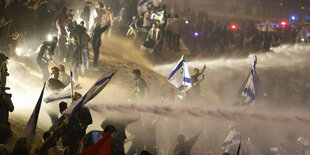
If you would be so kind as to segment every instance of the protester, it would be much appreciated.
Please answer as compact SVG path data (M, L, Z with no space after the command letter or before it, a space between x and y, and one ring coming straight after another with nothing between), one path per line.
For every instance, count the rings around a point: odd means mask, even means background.
M110 10L108 5L105 5L104 8L104 12L105 12L102 17L102 20L103 26L110 25L108 26L112 25L112 19L113 21L112 16L112 12Z
M0 53L0 65L1 63L0 70L1 86L4 87L6 86L7 76L9 76L7 65L8 62L7 62L9 58L2 53Z
M147 29L148 31L150 29L152 25L151 16L152 13L151 10L152 12L151 8L148 8L146 13L144 14L143 23L143 28Z
M77 113L74 116L70 117L68 123L64 125L62 130L58 131L54 131L56 132L60 132L60 134L62 137L63 146L65 147L64 153L72 155L77 154L79 150L78 151L80 140L85 136L86 130L86 129L82 120L79 120ZM59 106L60 110L60 113L64 113L62 112L67 108L67 104L65 102L61 102ZM60 123L64 123L61 121L60 119ZM48 146L51 147L51 146L52 145Z
M13 112L14 110L14 106L11 99L13 95L6 93L7 88L8 90L9 88L1 86L0 91L0 102L1 100L0 109L0 124L8 126L10 129L11 125L9 121L9 112Z
M43 75L43 81L47 81L49 77L49 73L48 68L49 62L51 61L55 64L56 64L53 59L52 56L54 55L54 51L58 40L57 37L53 37L52 41L47 41L42 43L40 47L39 53L37 57L37 62L40 68Z
M190 91L191 94L193 98L195 98L201 96L201 92L199 91L201 91L200 84L204 79L205 78L204 73L204 72L206 68L206 66L204 66L201 72L200 72L198 68L195 68L194 71L193 75L191 75L191 79L192 87ZM199 77L202 76L202 77L200 80Z
M67 86L63 84L59 79L59 74L60 76L59 69L56 67L52 67L51 72L52 77L48 80L47 87L49 89L53 91L57 91L57 92L61 90Z
M101 37L102 33L106 31L108 28L108 26L101 27L101 24L100 23L96 23L96 26L92 33L91 38L91 40L94 52L93 67L96 68L98 63L99 55L99 51L101 44Z
M82 14L81 12L80 18L84 20L86 24L86 27L89 28L90 13L91 8L92 4L92 2L87 2L87 4L84 8Z
M92 117L90 111L87 107L81 106L83 107L81 107L76 111L75 116L75 117L80 123L81 128L86 131L86 130L88 126L89 125L93 123ZM76 101L82 97L82 95L78 93L75 93L73 97L73 101Z
M59 70L59 78L58 78L63 84L67 86L71 81L71 76L66 73L65 68L63 65L58 65L57 67Z
M185 136L183 135L179 135L177 138L178 143L175 147L174 151L174 155L190 155L191 153L192 148L194 144L195 144L199 137L201 133L203 128L202 127L198 134L190 139L191 140L185 141Z
M182 29L182 22L181 18L180 20L178 15L175 15L175 17L172 21L170 26L172 37L172 43L171 47L176 50L179 51L180 49L180 36Z
M104 13L103 7L103 3L99 2L96 4L96 8L94 14L92 18L93 18L94 24L98 24L97 23L101 25L102 21L102 17Z
M134 81L135 79L135 87L132 93L133 96L137 99L147 99L148 95L148 89L147 85L145 81L141 76L141 73L139 69L136 69L132 71L132 77Z
M81 67L82 75L85 75L86 73L89 69L90 58L89 53L90 50L89 45L91 45L91 40L89 36L86 32L85 32L81 34L81 41L80 41L82 52L82 65Z
M153 43L153 47L154 49L152 53L154 56L155 61L158 61L160 59L161 55L161 49L163 45L162 38L162 33L158 27L158 24L157 26L154 22L154 24L152 24L152 28L150 29L148 33L147 40L145 41L150 42L151 42L152 45Z
M115 127L116 131L112 137L111 140L111 145L113 154L125 154L125 150L124 148L126 137L127 139L126 133L126 129L128 125L136 121L137 121L138 118L129 118L119 119L111 118L107 118L102 122L101 126L104 130L107 126L111 125Z
M66 24L64 21L60 22L61 21L57 22L56 26L58 30L58 36L59 40L58 43L59 51L58 56L60 60L63 60L66 54L66 45L68 36L67 32L65 28L65 24Z
M74 35L71 39L71 42L68 48L68 51L66 56L64 60L64 62L69 64L73 71L73 80L76 86L77 85L79 84L78 74L78 71L82 62L82 54L81 47L78 43L78 38L75 36Z

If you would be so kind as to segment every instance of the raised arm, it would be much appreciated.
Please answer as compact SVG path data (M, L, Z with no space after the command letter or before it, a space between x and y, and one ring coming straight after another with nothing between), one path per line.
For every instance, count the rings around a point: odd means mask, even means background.
M198 132L196 136L193 137L189 140L186 142L188 143L192 146L195 144L203 130L203 127L202 127L199 132Z
M206 68L206 66L205 64L202 70L199 74L199 76L203 74Z

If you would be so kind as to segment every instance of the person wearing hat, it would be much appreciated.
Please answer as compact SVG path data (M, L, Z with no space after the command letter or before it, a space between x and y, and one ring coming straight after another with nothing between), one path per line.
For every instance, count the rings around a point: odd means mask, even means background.
M43 76L43 81L47 81L49 77L49 73L48 68L49 62L51 61L55 64L56 64L52 57L54 55L54 51L58 41L57 37L53 37L52 41L46 41L41 44L38 56L37 57L37 61L38 65L40 68L42 72Z

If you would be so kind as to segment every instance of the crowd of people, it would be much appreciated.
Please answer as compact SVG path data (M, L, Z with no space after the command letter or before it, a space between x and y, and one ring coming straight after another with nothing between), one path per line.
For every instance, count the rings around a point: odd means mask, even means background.
M42 81L47 82L47 89L55 92L59 92L72 82L75 86L79 86L79 74L86 75L90 68L90 52L93 51L93 68L97 71L102 36L109 38L111 34L123 37L132 37L134 44L138 47L150 52L156 62L162 58L165 47L179 53L181 49L181 38L191 51L210 51L217 50L223 53L229 49L245 49L249 51L269 51L272 44L294 43L299 36L298 29L291 27L269 30L268 23L264 31L258 30L256 22L246 22L240 27L232 29L229 24L223 24L209 20L207 14L197 14L191 12L170 14L166 5L150 5L144 10L136 9L139 4L136 0L122 1L112 1L106 0L102 2L83 2L81 14L75 8L67 9L74 4L80 5L80 0L49 1L45 0L9 0L0 2L0 56L1 70L0 97L1 101L0 110L0 154L25 155L30 153L31 147L26 137L19 138L10 154L5 145L8 139L12 137L11 125L9 121L9 112L14 112L14 106L11 100L11 94L6 94L6 78L9 74L6 66L8 58L16 55L16 48L18 44L31 38L39 38L40 42L46 39L45 34L57 32L57 36L52 37L40 45L36 59L43 76ZM137 154L146 155L157 154L158 149L156 145L155 128L157 117L127 118L121 121L113 118L107 118L101 123L102 130L94 130L87 133L87 129L93 122L90 110L86 107L82 107L72 115L58 118L67 109L68 103L61 101L59 105L59 112L55 115L51 114L52 126L42 135L44 142L35 149L35 154L108 154L119 155L126 154L130 155ZM142 77L140 69L134 69L132 73L132 78L136 83L130 99L138 101L143 101L147 100L149 93L148 85ZM191 154L191 149L198 139L203 129L188 140L182 135L177 135L177 143L174 148L173 155ZM231 148L238 149L241 139L238 127L232 127L230 132L223 145L223 154L228 154L233 152ZM192 89L189 93L189 98L200 98L200 82L204 80L204 73L206 66L201 71L196 67L191 77ZM136 127L131 147L125 153L124 144L128 138L126 134L127 126L134 123ZM300 142L305 150L310 145L307 139L301 139ZM72 98L73 102L78 100L83 96L76 92ZM154 18L154 13L161 13L162 18ZM67 74L69 67L73 73L73 78ZM305 29L301 29L304 33L308 33ZM62 144L56 143L61 139ZM48 66L53 66L50 71ZM306 35L306 41L310 35Z

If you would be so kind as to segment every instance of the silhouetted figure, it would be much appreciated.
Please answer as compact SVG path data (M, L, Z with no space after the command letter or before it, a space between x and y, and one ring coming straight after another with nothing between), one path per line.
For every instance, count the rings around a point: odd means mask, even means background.
M106 31L108 27L108 26L101 27L101 24L100 23L96 23L96 26L92 33L91 40L94 52L94 54L93 67L97 67L99 55L99 51L101 44L101 37L102 33Z
M43 80L44 82L48 80L49 76L49 72L48 67L50 61L54 62L55 63L52 57L54 55L54 51L58 40L57 37L53 37L52 41L47 41L42 43L40 48L39 53L37 57L37 62L40 68L43 75Z

